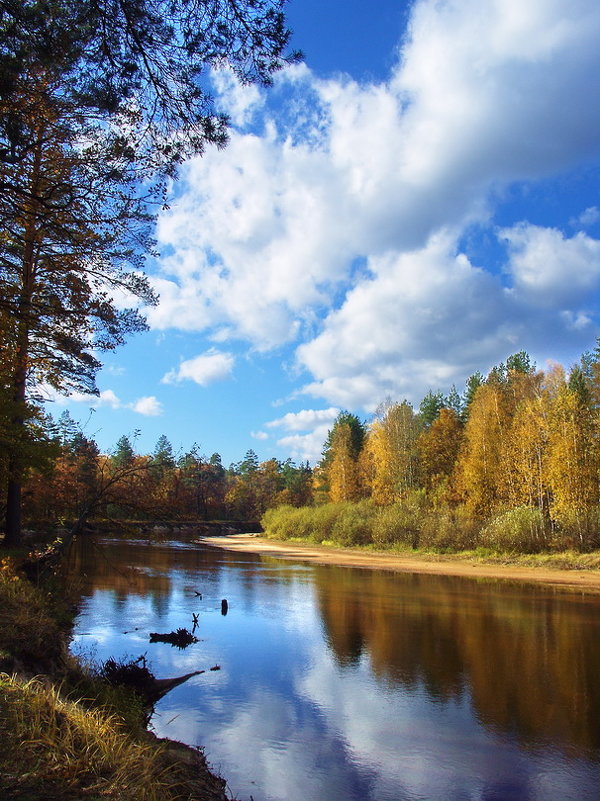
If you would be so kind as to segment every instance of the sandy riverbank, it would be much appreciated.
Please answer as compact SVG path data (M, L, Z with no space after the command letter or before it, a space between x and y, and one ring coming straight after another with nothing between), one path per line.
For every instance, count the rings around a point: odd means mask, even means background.
M530 567L484 563L450 556L376 553L347 549L271 540L254 535L241 534L215 537L203 537L200 541L209 545L229 550L251 552L282 559L352 567L378 569L402 572L412 572L480 578L542 583L568 589L600 593L600 570L573 570L549 568L542 566Z

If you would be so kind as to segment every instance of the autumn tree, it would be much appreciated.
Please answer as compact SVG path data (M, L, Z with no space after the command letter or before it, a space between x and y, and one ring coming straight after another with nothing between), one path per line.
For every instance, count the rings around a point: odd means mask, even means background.
M597 422L590 404L566 382L560 384L549 403L548 416L548 445L547 468L551 494L551 515L568 534L572 534L579 548L585 550L598 545L598 518L594 513L600 500L599 486L600 462L597 438Z
M268 83L272 72L282 66L289 35L283 17L284 0L217 0L209 5L188 0L89 0L40 3L36 0L0 1L0 214L5 232L0 242L0 333L5 373L3 397L8 409L4 437L9 445L7 465L6 544L16 544L20 539L21 486L27 467L27 425L34 388L44 382L60 392L75 390L96 393L95 376L100 364L97 354L121 344L127 335L144 329L144 322L134 305L156 301L140 270L143 255L150 251L149 227L153 214L165 197L166 177L173 176L184 158L201 152L207 143L225 144L226 120L215 112L201 78L208 67L230 66L241 80ZM133 299L132 308L123 310L113 302L116 290Z
M324 477L329 498L332 502L356 500L361 496L360 476L358 464L365 437L365 426L356 415L343 411L337 415L332 428L328 433L320 466Z
M378 409L377 417L369 427L366 449L370 455L372 468L371 475L371 495L376 504L390 504L400 499L409 491L419 486L419 471L417 441L420 428L419 420L412 407L406 400L401 403L388 402Z
M431 490L444 483L453 472L462 441L463 435L463 427L458 416L455 411L449 408L442 408L437 417L428 428L420 433L417 442L422 481L426 489Z
M519 405L534 396L539 382L529 355L522 351L508 358L506 362L492 368L485 381L481 382L478 374L471 378L470 385L475 388L468 403L468 418L465 426L463 443L455 471L454 484L460 491L467 507L476 517L483 518L488 517L516 496L514 472L510 454L513 420Z
M456 467L455 485L460 488L465 505L477 517L487 518L498 505L501 498L501 488L503 484L502 464L503 440L509 424L506 402L502 386L494 382L480 385L472 398L469 409L469 417L465 426L463 446Z

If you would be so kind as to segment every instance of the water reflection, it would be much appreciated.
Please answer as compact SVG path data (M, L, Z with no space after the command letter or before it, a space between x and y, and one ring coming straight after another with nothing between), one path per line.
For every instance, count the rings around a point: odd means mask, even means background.
M473 582L458 578L364 571L359 583L353 572L335 568L315 568L315 578L320 612L326 628L328 641L340 664L351 664L367 654L373 672L383 681L412 688L423 685L429 697L442 701L459 698L468 687L475 711L482 723L502 732L506 731L528 743L545 740L569 748L573 745L590 749L600 748L600 688L599 607L597 599L574 594L566 595L538 585L510 585L503 582Z
M73 573L87 573L85 598L78 624L77 648L94 643L97 658L145 653L159 678L221 664L221 671L196 677L161 700L153 722L158 734L205 746L209 760L226 775L232 791L241 799L290 801L454 799L557 801L598 799L600 731L596 718L600 707L596 679L600 666L599 598L557 592L547 588L300 564L174 543L105 542L98 548L86 539L73 557ZM181 653L162 644L148 645L148 631L170 631L189 624L197 614L199 642ZM221 615L223 598L228 598L228 616Z

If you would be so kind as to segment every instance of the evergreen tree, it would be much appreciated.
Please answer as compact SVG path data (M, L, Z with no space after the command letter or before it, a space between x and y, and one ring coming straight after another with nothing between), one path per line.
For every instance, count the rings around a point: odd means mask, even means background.
M122 435L117 442L115 450L111 458L116 467L125 467L133 464L135 457L135 453L129 437L126 435Z
M419 410L419 419L423 428L429 428L437 418L442 408L446 406L447 402L442 392L433 393L430 389L427 394L420 403Z
M462 411L461 418L463 422L467 421L469 417L471 405L472 404L478 389L484 382L484 377L478 370L467 379L462 401Z
M159 468L167 469L171 469L175 467L175 460L172 445L166 435L162 434L158 439L151 457L151 462Z

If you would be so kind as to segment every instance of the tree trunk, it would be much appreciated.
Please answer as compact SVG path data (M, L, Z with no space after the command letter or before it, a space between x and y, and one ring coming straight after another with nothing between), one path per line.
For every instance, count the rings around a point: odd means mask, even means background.
M18 468L15 464L15 460L11 459L9 463L9 471L10 477L8 482L6 508L5 535L3 543L5 547L16 547L21 544L21 482Z
M9 547L17 546L21 543L22 533L21 525L22 517L21 506L22 484L24 472L23 456L21 452L25 431L26 387L29 359L30 334L32 323L32 303L35 281L37 230L35 210L32 206L26 216L23 237L23 254L20 297L18 306L16 350L13 372L13 391L14 413L12 421L13 435L12 451L9 460L4 546ZM41 169L41 142L38 141L35 151L31 176L31 194L34 199L38 191Z

